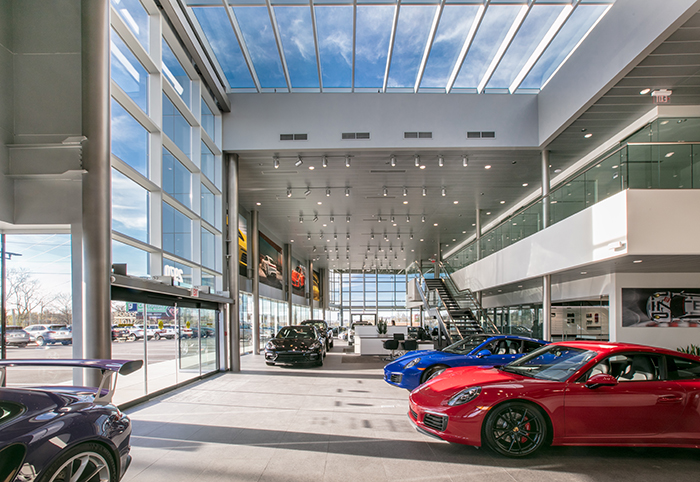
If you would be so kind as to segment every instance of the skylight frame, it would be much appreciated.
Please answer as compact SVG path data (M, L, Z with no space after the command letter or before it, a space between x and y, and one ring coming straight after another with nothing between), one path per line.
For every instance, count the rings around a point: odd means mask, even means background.
M182 0L196 33L201 37L217 73L230 93L245 92L389 92L488 93L496 90L488 88L488 84L516 37L534 4L563 5L564 9L534 50L507 89L496 89L511 94L520 93L535 94L544 88L610 9L616 0L365 0L191 0ZM352 58L350 87L337 87L329 88L324 85L321 49L316 11L316 6L352 6ZM358 36L358 6L369 7L394 7L383 79L379 70L374 77L377 82L381 80L381 87L373 88L368 87L358 88L356 78L358 70L357 46ZM422 54L413 87L389 88L390 76L392 63L396 63L397 29L402 6L430 6L436 8ZM448 5L478 6L478 10L444 87L420 88L422 83L437 33L443 19L444 8ZM318 87L293 87L275 7L309 8L310 14L310 25L314 46ZM499 5L519 6L520 10L476 87L454 87L472 46L476 37L483 25L483 20L490 7ZM238 43L254 87L231 87L225 73L193 11L193 7L207 7L224 7L233 33ZM266 7L279 60L277 77L280 82L282 73L286 87L263 87L252 56L235 12L237 7ZM604 12L557 67L539 89L521 88L522 84L569 20L579 4L596 4L608 6ZM268 48L267 59L275 51ZM267 36L270 48L273 39ZM311 46L307 35L306 45ZM235 67L240 72L242 66Z

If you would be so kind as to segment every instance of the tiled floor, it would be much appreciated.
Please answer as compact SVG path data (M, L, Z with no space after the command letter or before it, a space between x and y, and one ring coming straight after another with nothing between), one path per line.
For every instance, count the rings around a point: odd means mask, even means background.
M408 392L388 385L381 379L382 362L374 357L364 360L353 354L344 354L338 345L328 356L323 367L301 368L267 367L260 356L244 356L241 374L221 374L127 411L133 422L132 450L133 462L123 481L264 481L268 482L323 481L520 481L524 482L573 481L695 481L700 477L700 450L593 448L547 448L534 457L523 460L511 460L496 456L486 450L444 443L417 433L406 418Z

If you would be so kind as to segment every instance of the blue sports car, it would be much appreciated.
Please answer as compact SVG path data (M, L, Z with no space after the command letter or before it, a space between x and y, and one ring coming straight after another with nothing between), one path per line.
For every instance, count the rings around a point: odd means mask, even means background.
M139 369L144 363L140 360L0 360L0 386L4 380L6 367L16 366L35 367L43 366L99 369L102 374L102 381L99 388L64 386L33 388L0 388L0 481L71 482L117 482L123 476L131 461L129 440L131 432L131 421L111 402L116 384L116 374L129 374Z
M485 366L504 365L548 343L542 340L512 335L499 335L481 334L471 336L446 347L439 351L431 350L412 351L386 365L384 369L384 378L388 383L411 391L426 381L451 367L472 366Z

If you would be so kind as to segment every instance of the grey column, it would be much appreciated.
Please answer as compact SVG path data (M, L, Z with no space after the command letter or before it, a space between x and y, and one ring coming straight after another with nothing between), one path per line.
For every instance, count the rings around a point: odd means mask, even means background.
M239 264L238 221L239 217L238 200L238 156L234 154L226 154L228 170L228 231L227 235L229 248L228 267L228 285L230 296L234 302L228 306L227 328L229 335L229 345L228 349L229 355L228 366L230 371L239 372L241 368L240 355L240 325L238 304L239 300Z
M7 282L6 273L6 236L4 233L0 235L0 282L1 286L0 299L0 343L1 347L0 358L4 360L6 357L6 345L5 341L6 327L6 286Z
M551 340L551 275L545 275L543 278L543 301L542 338L547 341Z
M292 292L291 274L292 268L292 264L291 245L288 243L283 245L283 287L286 294L288 317L288 324L292 326L293 322L292 319L293 315Z
M82 130L87 139L83 146L83 168L88 172L83 175L82 186L83 264L84 305L83 318L83 357L88 358L111 358L111 341L110 324L111 217L110 114L110 26L109 22L110 0L81 0L82 94ZM88 370L85 380L87 386L98 386L101 376L97 370Z
M313 286L313 261L309 260L307 264L307 274L305 278L305 292L307 296L308 304L310 308L310 318L315 320L314 311Z
M476 219L475 223L476 227L476 242L477 260L481 260L481 247L480 243L481 235L481 209L477 208L476 211Z
M252 281L253 295L253 323L252 332L253 354L260 355L260 307L259 284L259 234L258 211L251 211L251 231L248 239L253 241L248 243L252 248L252 252L248 259L252 261L253 277Z
M549 150L542 150L542 214L543 218L542 229L547 228L549 224L549 199L550 187L549 164ZM545 275L542 280L543 284L543 319L541 319L543 331L543 339L547 340L551 340L551 275Z

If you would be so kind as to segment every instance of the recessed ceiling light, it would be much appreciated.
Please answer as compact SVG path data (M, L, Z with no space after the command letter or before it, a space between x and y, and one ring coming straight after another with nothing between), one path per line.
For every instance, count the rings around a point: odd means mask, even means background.
M587 139L592 137L593 135L592 133L588 133L584 135L584 139L585 138Z
M259 206L262 204L259 202L257 202L256 205Z
M295 239L290 239L290 243L291 241L293 244L294 240Z
M423 242L424 240L425 239L420 239L420 242Z
M638 93L641 95L645 95L650 93L651 91L651 89L649 88L645 88Z
M587 271L581 271L580 274L583 275L587 274Z
M427 167L425 165L421 165L420 168L420 169L424 169Z
M558 168L554 170L554 173L561 173L561 169Z
M327 224L324 223L322 226L325 227L327 227Z
M486 169L490 169L491 167L491 165L485 165L484 168Z
M503 201L500 201L500 204L505 204L505 200L501 200Z
M520 288L524 287L521 285L516 286L519 288Z
M309 166L308 168L309 170L313 170L316 168L313 166Z
M527 187L528 185L528 183L523 183L522 185L523 187Z
M458 202L460 201L455 200L454 202L453 200L453 204L455 204L455 205L460 203Z
M642 263L643 260L634 260L633 263L637 264Z
M464 234L466 234L466 230L461 232Z
M664 157L669 158L673 156L675 152L670 152L664 155L666 156Z
M434 226L438 226L438 223L434 223Z
M405 205L408 204L408 201L403 201L404 206Z
M488 212L485 214L489 215L492 213L490 212Z
M662 121L661 123L659 124L664 125L668 124L669 121L667 120Z
M322 203L323 202L319 201L318 200L317 205L322 205Z

